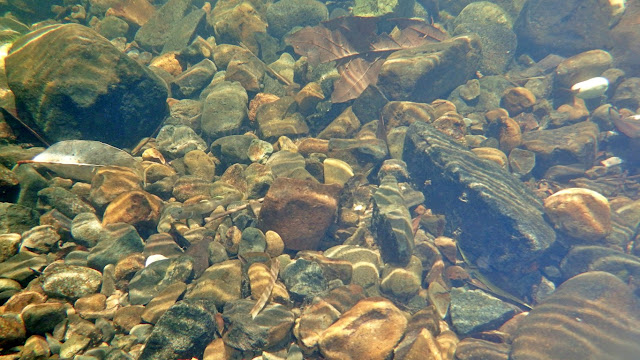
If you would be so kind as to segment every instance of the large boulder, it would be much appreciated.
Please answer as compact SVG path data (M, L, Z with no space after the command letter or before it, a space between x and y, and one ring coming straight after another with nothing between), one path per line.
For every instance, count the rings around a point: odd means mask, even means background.
M103 141L119 147L130 146L142 137L149 136L165 116L167 92L166 86L161 79L119 50L107 40L91 29L77 24L48 26L29 33L16 41L5 60L8 85L15 95L18 115L52 142L69 139L82 139Z

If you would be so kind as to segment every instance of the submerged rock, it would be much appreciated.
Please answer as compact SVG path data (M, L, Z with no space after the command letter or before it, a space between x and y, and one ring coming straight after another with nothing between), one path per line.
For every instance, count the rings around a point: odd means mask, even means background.
M20 117L42 131L45 137L53 141L76 139L98 140L121 147L130 146L142 137L150 135L164 117L167 110L166 100L167 96L166 86L160 78L117 49L114 45L91 29L77 24L46 26L26 35L13 44L10 54L6 59L6 70L8 83L16 98L16 107ZM61 61L49 61L57 58Z
M527 293L532 280L529 267L555 240L556 234L543 217L544 213L540 200L517 179L503 170L495 163L480 159L476 155L460 146L428 124L416 122L410 126L403 156L416 184L426 184L423 191L430 207L446 215L448 232L459 228L458 244L470 261L483 263L490 272L496 271L508 280L506 286L511 287L516 285L510 281L519 281L520 291Z
M481 46L478 37L464 35L438 43L425 45L392 53L385 61L380 70L378 85L383 92L392 100L405 100L421 102L431 101L448 93L459 85L463 84L476 72L480 59Z

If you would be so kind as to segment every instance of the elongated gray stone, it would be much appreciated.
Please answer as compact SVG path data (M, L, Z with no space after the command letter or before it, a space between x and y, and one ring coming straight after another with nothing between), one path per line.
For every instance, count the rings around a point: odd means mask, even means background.
M446 215L448 232L455 235L460 247L467 259L476 264L501 285L515 290L516 283L519 288L518 293L523 294L529 292L528 288L537 278L537 274L530 271L530 267L555 240L557 234L544 219L541 201L517 179L503 170L495 163L481 159L426 123L416 122L408 129L403 156L414 181L423 187L427 205L435 211Z

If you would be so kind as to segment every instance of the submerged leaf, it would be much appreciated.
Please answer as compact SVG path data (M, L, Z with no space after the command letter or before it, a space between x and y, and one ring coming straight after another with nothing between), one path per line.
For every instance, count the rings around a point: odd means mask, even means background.
M97 167L112 166L126 167L133 170L141 176L142 170L141 164L125 151L104 143L98 141L80 140L66 140L54 144L31 160L23 161L18 163L30 163L42 165L56 173L61 177L90 182L94 171Z

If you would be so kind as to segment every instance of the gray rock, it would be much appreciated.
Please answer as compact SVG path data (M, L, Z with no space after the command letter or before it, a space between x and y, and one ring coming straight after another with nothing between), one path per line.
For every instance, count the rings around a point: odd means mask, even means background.
M24 282L29 279L46 266L48 262L46 257L44 255L40 255L27 251L23 251L0 263L0 278L11 279L20 282Z
M27 164L23 164L13 169L13 172L19 180L20 190L16 204L32 208L36 207L38 197L37 193L48 186L48 181L39 173L34 168L34 167Z
M95 246L102 237L104 232L106 231L103 227L100 221L94 213L90 212L85 212L79 214L72 219L71 233L76 243L83 245L89 248Z
M46 294L51 297L75 300L84 296L96 293L100 288L102 280L102 274L98 271L90 268L71 265L67 265L61 262L57 262L47 266L42 275L42 287Z
M159 50L163 47L169 38L172 31L175 26L180 26L181 21L185 16L191 5L191 0L168 0L159 10L155 12L143 26L136 32L135 41L144 48L150 50L154 49Z
M294 178L302 180L309 180L317 182L317 181L305 168L305 158L300 154L285 150L281 150L272 155L267 161L265 165L269 166L273 174L276 178L281 177Z
M579 274L591 271L605 271L617 276L624 282L638 283L637 277L640 277L640 258L630 254L626 254L609 248L598 246L574 246L566 255L561 262L560 267L564 279L568 279Z
M481 57L481 46L479 38L475 36L460 36L438 43L424 45L409 49L394 52L386 60L382 66L379 74L378 87L392 100L406 100L420 102L429 102L446 94L459 85L463 84L473 76L478 68ZM425 86L426 81L430 86Z
M556 234L549 224L544 221L542 204L535 194L513 176L507 173L496 163L479 158L428 124L416 122L410 126L405 144L404 159L415 183L422 184L429 180L430 185L424 187L427 204L437 213L444 213L447 219L446 230L452 232L456 229L459 247L473 264L479 261L488 264L486 275L491 277L493 271L507 278L495 280L520 294L527 294L536 280L536 273L530 271L530 267L555 240Z
M200 117L203 105L201 101L190 99L182 99L171 106L169 116L165 121L165 125L185 125L191 127L194 131L199 132L200 130Z
M120 37L125 37L129 29L128 23L124 20L118 17L111 15L106 16L102 19L96 24L95 29L99 34L110 40Z
M220 160L225 168L230 165L238 163L243 164L250 164L251 162L248 151L255 137L248 135L231 135L222 137L214 141L211 145L211 153Z
M224 81L212 86L209 93L204 101L201 122L202 132L209 137L215 139L225 135L238 134L247 118L247 112L248 96L246 90L237 82L228 82Z
M10 203L0 203L0 234L13 233L21 233L28 230L33 227L38 225L39 221L39 214L31 208L16 204Z
M197 97L202 89L203 89L209 84L217 69L214 63L210 59L205 59L191 67L177 76L172 86L173 94L178 98L190 98Z
M249 252L264 252L266 248L266 237L262 231L254 227L248 227L243 230L239 246L238 254L243 255Z
M451 298L450 309L449 311L453 325L459 334L464 336L475 332L479 332L487 330L496 329L515 314L520 312L518 308L495 297L481 290L469 290L455 287L450 290Z
M502 95L506 89L513 87L513 84L502 76L485 76L478 80L480 87L480 92L479 96L471 100L465 99L463 95L465 85L461 85L452 91L448 98L452 102L456 105L457 112L461 114L466 114L474 112L485 112L494 109L499 108Z
M479 1L467 5L454 20L454 30L452 35L477 34L480 40L482 51L482 58L479 69L483 75L502 74L514 57L517 46L517 38L512 29L512 21L510 17L499 5L486 1Z
M603 5L597 0L569 0L560 2L553 0L530 0L526 3L514 25L514 29L518 35L519 41L519 52L526 52L537 58L541 58L551 53L566 56L570 56L588 50L606 48L610 38L609 31L609 24L613 20L611 8Z
M33 124L51 141L74 139L97 140L121 147L131 146L141 138L152 133L165 116L167 92L164 82L154 74L126 55L92 29L76 24L46 26L30 33L14 43L10 54L6 59L6 73L9 86L15 95L18 114L23 120ZM48 62L50 58L62 59L57 62ZM53 87L46 84L58 84Z
M73 218L77 215L84 212L90 212L95 213L95 209L90 205L82 200L79 196L63 188L57 187L48 187L38 192L38 208L49 210L50 209L56 209L69 218Z
M508 158L510 167L513 174L521 178L525 177L530 174L534 167L535 167L536 161L535 153L523 149L515 148L509 153Z
M284 306L279 304L268 304L253 320L250 314L252 308L256 302L249 300L239 300L225 305L223 315L226 324L228 324L228 328L223 337L225 344L239 350L252 351L269 348L280 343L284 340L289 338L291 329L293 325L295 318L294 314Z
M411 216L405 204L404 199L398 186L397 180L391 175L387 175L382 180L378 189L373 196L373 201L374 205L371 222L371 229L380 248L380 252L384 261L393 264L403 266L408 264L412 254L414 245L413 233L411 225Z
M165 53L173 51L179 52L185 49L196 36L198 32L202 31L206 23L206 12L202 9L195 9L175 24L170 31L162 49L162 53Z
M169 286L179 283L185 283L191 280L193 276L194 265L192 259L188 257L183 256L167 260L162 260L154 262L136 273L129 283L129 298L132 305L145 305Z
M156 138L158 149L164 154L170 158L175 158L183 156L188 152L196 149L204 151L208 148L204 140L196 134L194 130L187 126L183 125L165 125L160 130Z
M267 140L274 140L282 136L287 136L292 137L305 135L309 133L309 129L302 114L297 111L297 105L293 97L289 96L285 96L273 102L264 104L258 108L256 115L256 119L261 137Z
M615 106L628 108L633 109L640 107L640 97L639 93L640 87L640 78L636 77L631 77L633 78L628 78L618 85L615 91L615 93L612 99L612 102Z
M285 267L281 274L282 279L291 295L299 300L307 298L312 298L321 294L327 290L327 284L322 269L318 263L301 258L296 260Z
M142 252L144 248L144 243L133 225L122 223L118 223L105 226L105 231L102 235L97 245L91 249L87 259L90 267L101 271L108 264L116 264L121 259L133 253Z
M318 25L320 22L328 19L328 11L326 6L322 2L314 0L282 0L273 4L267 8L266 16L268 24L268 32L276 38L280 38L296 27L301 27Z
M138 360L173 359L189 359L193 357L202 358L205 348L215 337L216 331L223 331L217 328L215 303L205 300L191 300L187 299L178 302L166 311L154 327Z
M534 175L539 176L552 166L578 164L582 165L585 169L591 167L594 159L598 150L598 140L599 128L594 122L585 121L576 124L549 130L540 130L525 132L522 136L522 148L534 152L536 156L536 166L534 169Z

